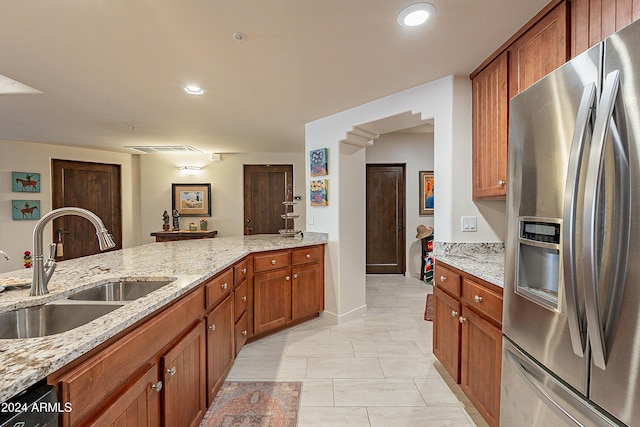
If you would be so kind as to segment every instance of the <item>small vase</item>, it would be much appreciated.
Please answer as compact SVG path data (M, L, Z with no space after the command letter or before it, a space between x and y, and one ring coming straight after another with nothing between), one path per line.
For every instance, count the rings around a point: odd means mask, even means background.
M208 227L208 223L205 219L204 221L200 221L200 230L202 231L206 231Z
M189 226L189 230L192 231L197 231L197 227L195 223L190 223Z

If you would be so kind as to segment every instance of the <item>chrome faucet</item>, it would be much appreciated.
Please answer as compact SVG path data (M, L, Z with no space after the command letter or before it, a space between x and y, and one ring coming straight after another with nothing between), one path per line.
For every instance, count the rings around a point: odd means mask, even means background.
M88 220L94 225L101 250L105 250L115 247L115 242L105 227L101 219L95 214L85 209L74 207L63 207L52 211L44 215L35 225L33 233L33 276L30 293L30 296L36 296L43 295L48 293L47 285L54 272L57 265L55 261L55 253L56 243L50 244L50 251L49 258L44 264L43 257L43 233L45 225L50 221L56 218L68 215L76 215L84 218Z
M0 250L0 254L4 256L5 260L10 260L10 258L4 251Z

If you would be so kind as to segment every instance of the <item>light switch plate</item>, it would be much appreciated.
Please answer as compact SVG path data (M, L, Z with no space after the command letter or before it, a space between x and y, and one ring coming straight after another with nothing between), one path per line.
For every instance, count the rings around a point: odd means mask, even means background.
M475 216L462 216L461 219L461 231L464 232L473 232L477 231L477 217Z

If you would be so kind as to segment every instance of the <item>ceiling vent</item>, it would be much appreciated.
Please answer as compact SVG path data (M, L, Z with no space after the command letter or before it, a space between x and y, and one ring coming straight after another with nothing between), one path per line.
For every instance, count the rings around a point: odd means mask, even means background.
M125 148L129 148L135 150L145 153L201 153L201 151L190 146L125 146Z

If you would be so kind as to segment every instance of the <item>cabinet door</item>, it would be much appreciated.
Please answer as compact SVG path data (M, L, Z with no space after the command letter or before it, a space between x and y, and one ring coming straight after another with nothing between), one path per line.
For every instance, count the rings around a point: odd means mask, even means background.
M206 371L205 356L206 352L205 341L205 329L204 320L195 327L168 352L161 359L161 366L163 370L164 386L164 424L168 426L182 425L187 426L198 426L206 411L206 381L205 377Z
M154 364L145 371L140 377L103 411L95 418L83 425L90 426L130 426L151 427L160 426L160 418L159 414L161 382L158 381L158 365Z
M576 56L632 22L640 18L640 2L636 0L571 0L571 53L572 57Z
M434 290L434 306L433 351L434 355L438 358L444 367L451 375L456 382L460 383L460 331L461 327L459 320L461 306L459 301L448 295L436 287Z
M300 267L294 267L292 270L291 298L292 302L292 320L294 320L319 313L324 309L324 286L323 269L321 265L317 264L311 264Z
M474 77L472 82L473 92L473 164L473 199L504 199L506 195L507 144L508 134L508 52L505 51Z
M207 405L210 405L233 363L235 355L234 350L234 311L233 307L234 301L232 296L229 296L220 304L206 317L207 333Z
M272 330L288 323L291 321L291 278L289 269L268 272L255 274L254 279L254 332L257 334Z
M509 93L510 99L567 61L568 57L568 47L567 4L565 0L553 9L515 41L509 48L510 71L509 76Z
M462 321L461 378L460 384L463 390L470 400L491 426L499 426L499 414L501 367L502 334L500 330L466 307L462 307Z

